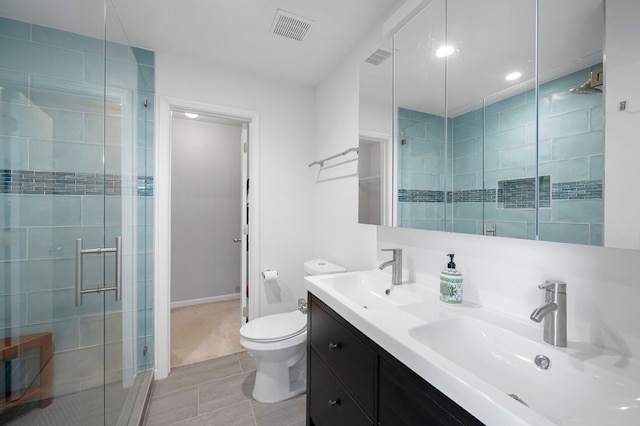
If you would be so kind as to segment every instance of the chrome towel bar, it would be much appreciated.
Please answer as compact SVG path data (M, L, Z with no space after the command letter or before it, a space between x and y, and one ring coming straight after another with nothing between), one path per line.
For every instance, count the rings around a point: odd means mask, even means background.
M324 162L338 157L343 156L351 152L356 152L356 153L360 152L358 147L354 147L346 150L338 154L325 158L321 160L315 161L309 164L308 167L310 167L314 165L320 165L320 167L324 167Z

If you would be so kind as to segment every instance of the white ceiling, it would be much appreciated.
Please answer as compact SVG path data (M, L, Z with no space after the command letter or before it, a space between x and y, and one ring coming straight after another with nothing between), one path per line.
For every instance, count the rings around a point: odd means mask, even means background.
M378 22L389 16L405 0L105 0L107 7L107 39L155 51L193 58L310 87L318 85ZM455 44L456 52L448 61L448 88L447 99L449 111L463 112L486 97L518 90L520 86L532 85L535 68L535 0L448 0L448 39ZM539 61L541 77L549 79L602 61L603 19L602 0L539 0L540 24ZM396 97L398 104L408 108L436 113L443 106L444 86L442 60L432 55L444 38L444 0L437 0L398 34L396 48ZM0 0L0 15L102 39L105 33L103 0ZM304 40L300 42L270 33L272 22L278 8L315 21ZM371 90L370 98L380 101L391 92L380 87L390 87L388 66L369 67L369 75L362 75L363 91ZM521 70L524 76L515 82L506 82L503 77L507 70Z
M130 45L155 51L193 58L260 75L268 76L311 87L316 86L358 43L372 28L374 24L387 16L405 0L123 0L107 0L107 39L119 42L127 40ZM16 19L99 38L104 36L103 0L0 0L0 16ZM304 40L300 42L270 33L273 19L278 9L315 21Z

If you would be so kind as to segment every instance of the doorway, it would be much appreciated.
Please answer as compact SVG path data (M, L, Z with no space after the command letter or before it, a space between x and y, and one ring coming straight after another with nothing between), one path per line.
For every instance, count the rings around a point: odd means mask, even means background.
M173 109L171 131L171 368L241 352L239 338L242 278L242 258L248 254L242 247L243 203L245 184L243 184L243 128L248 124L240 120L224 118L213 115Z
M384 225L388 226L392 224L393 200L393 193L391 159L393 155L391 139L389 135L381 133L361 130L359 137L359 160L358 164L359 190L358 222L365 224Z
M257 114L228 108L176 99L161 98L159 108L158 146L156 160L158 174L158 191L155 208L158 231L155 242L157 261L156 278L156 325L161 332L157 333L156 378L166 377L172 367L202 361L240 351L238 330L243 323L254 316L257 297L250 297L253 271L257 270L257 215L258 206L254 197L258 163L249 160L257 157ZM249 240L249 223L252 231Z

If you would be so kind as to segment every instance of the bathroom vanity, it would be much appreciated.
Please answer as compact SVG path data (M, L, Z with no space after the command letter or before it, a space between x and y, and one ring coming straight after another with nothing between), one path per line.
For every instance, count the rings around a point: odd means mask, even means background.
M308 383L307 416L309 425L416 425L420 424L439 425L481 425L482 423L403 364L354 327L317 297L309 293L308 354Z
M530 320L528 311L517 318L465 301L459 306L450 306L439 301L436 276L424 283L406 283L391 287L391 275L375 270L304 278L309 295L307 358L307 424L318 426L331 425L479 425L591 425L598 424L637 425L640 421L640 361L582 342L568 340L567 347L552 346L543 341L543 327Z

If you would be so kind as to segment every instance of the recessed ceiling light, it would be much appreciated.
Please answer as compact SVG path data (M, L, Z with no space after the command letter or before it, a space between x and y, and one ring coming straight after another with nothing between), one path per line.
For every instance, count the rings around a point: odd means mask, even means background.
M511 81L519 79L522 75L520 72L512 72L505 77L506 80Z
M444 45L437 49L435 53L437 57L446 57L451 55L454 51L454 47L449 45Z
M198 114L193 113L189 113L187 112L186 111L185 116L189 118L194 119L198 117Z

